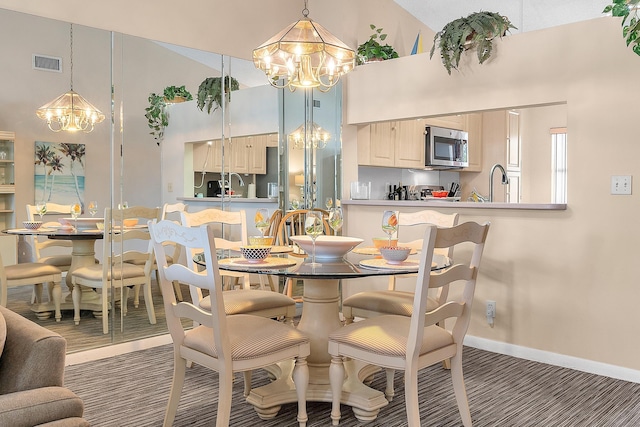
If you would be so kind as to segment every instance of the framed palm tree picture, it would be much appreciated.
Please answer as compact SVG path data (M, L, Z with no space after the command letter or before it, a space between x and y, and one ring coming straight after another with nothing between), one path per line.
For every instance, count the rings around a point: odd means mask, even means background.
M35 175L34 179L35 193L35 202L43 201L61 204L73 204L77 202L84 208L85 168L85 144L56 143L35 141Z

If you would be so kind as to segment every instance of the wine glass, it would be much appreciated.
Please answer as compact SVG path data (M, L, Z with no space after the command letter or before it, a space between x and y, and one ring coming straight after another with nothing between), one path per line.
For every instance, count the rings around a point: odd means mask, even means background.
M98 205L96 201L90 201L88 205L88 210L93 218L98 211Z
M325 200L325 205L327 209L327 210L331 210L331 209L333 206L333 198L331 197L327 197Z
M335 236L341 228L343 224L343 213L341 207L338 206L330 210L329 216L328 218L330 227L333 229Z
M118 204L118 209L128 209L129 205L128 207L128 202L126 201L124 201L120 204Z
M384 211L382 221L382 228L384 232L388 234L389 240L388 246L391 246L391 236L397 231L398 227L398 217L399 211L393 211L387 210L389 211Z
M315 262L316 242L317 237L323 233L323 227L322 212L316 211L311 211L306 214L305 221L305 233L311 237L312 241L312 261L310 265L313 267L322 265Z
M298 209L300 205L300 201L296 198L293 198L291 201L291 208L292 206L293 210L297 210Z
M71 215L74 220L76 231L77 229L77 219L81 212L81 205L77 202L73 204L71 208Z
M47 207L46 202L42 201L43 202L38 202L36 205L36 211L39 215L40 216L40 220L42 221L44 213L45 215L47 211Z
M268 209L264 208L256 209L256 213L254 217L255 225L256 228L261 231L263 237L265 237L265 232L269 229L270 225L269 220L269 214Z

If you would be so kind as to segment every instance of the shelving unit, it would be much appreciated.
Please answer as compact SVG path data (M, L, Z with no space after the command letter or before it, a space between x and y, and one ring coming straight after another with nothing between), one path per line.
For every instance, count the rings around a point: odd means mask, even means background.
M15 152L14 148L15 136L15 132L0 131L0 230L16 227L15 202L15 167L14 160ZM15 236L4 235L0 234L0 243L2 254L3 264L8 265L16 263L17 253Z

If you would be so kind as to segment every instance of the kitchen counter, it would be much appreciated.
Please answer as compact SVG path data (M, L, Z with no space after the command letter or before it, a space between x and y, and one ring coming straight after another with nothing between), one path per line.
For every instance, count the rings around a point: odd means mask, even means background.
M477 202L427 200L429 201L417 200L341 200L342 205L376 206L387 207L397 207L401 206L406 207L443 208L447 208L458 209L463 208L486 209L532 210L567 210L567 204L554 204L550 203L544 204L518 203L490 202L481 203Z
M255 198L233 197L224 197L224 199L221 197L204 197L200 198L194 197L178 197L177 200L187 203L201 202L210 203L222 202L224 200L225 203L231 202L232 203L278 203L278 200L273 198Z

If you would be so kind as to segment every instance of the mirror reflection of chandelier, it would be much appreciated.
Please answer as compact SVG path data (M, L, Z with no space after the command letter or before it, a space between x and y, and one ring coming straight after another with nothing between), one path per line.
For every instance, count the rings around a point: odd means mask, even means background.
M305 147L317 149L324 149L331 138L331 134L322 128L314 122L313 122L311 127L306 127L305 124L301 125L288 135L289 145L294 147L296 149L304 149Z
M253 59L255 67L265 72L271 85L278 88L288 87L292 92L297 88L316 88L325 93L338 82L341 75L354 69L356 56L355 51L334 36L322 26L308 18L307 0L303 12L303 18L284 29L253 51Z
M70 61L70 90L36 110L37 116L41 119L46 120L49 129L55 132L65 131L74 132L80 130L86 133L90 132L94 129L94 125L101 122L105 119L105 115L80 95L73 90L73 24L71 24L70 35L70 44L71 48Z

